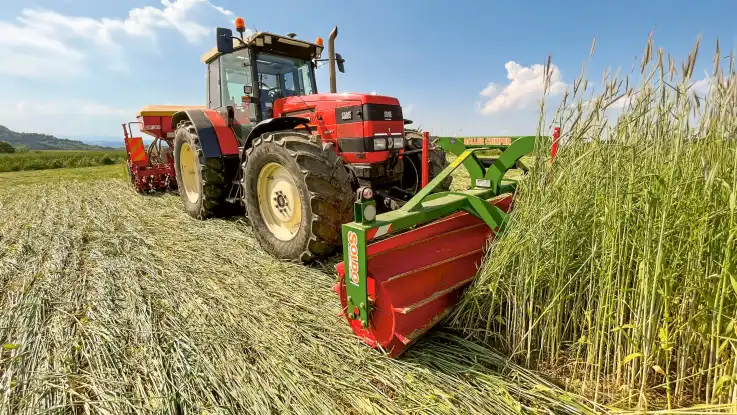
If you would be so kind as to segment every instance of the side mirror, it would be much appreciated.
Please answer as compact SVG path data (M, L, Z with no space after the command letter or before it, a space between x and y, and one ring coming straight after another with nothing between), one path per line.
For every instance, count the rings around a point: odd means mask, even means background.
M228 54L233 52L233 34L231 29L223 28L216 28L216 43L218 52L224 54Z
M251 95L253 92L253 87L250 85L244 85L244 94L249 95Z
M345 61L339 53L336 53L336 61L338 69L341 73L345 73L345 70L344 65Z

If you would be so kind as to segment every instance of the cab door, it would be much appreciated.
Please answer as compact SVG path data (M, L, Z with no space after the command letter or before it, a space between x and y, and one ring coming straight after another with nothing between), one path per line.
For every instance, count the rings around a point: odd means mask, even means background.
M224 119L232 118L233 131L242 143L258 122L257 110L254 97L253 70L249 50L244 48L230 54L222 55L208 65L208 107L217 110ZM232 113L228 109L232 107Z

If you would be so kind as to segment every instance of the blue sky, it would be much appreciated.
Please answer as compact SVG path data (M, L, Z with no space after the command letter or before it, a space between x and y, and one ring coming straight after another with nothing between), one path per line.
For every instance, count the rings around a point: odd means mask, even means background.
M49 133L59 136L90 137L119 135L120 124L134 119L137 109L148 104L204 104L205 68L199 56L214 45L214 27L231 27L235 15L244 17L249 28L279 33L296 32L301 39L326 38L332 27L338 25L337 49L346 59L346 74L339 74L338 89L343 92L374 92L399 98L407 116L426 129L443 134L520 134L534 132L540 91L540 68L550 54L556 68L553 91L559 97L576 77L586 61L590 80L596 82L607 67L630 70L635 55L641 54L650 31L655 29L655 45L680 58L689 52L698 34L702 35L702 53L694 78L704 78L704 70L710 68L715 39L719 37L723 51L733 50L737 42L737 0L692 1L439 1L379 0L363 2L317 0L301 1L197 0L24 0L0 3L0 124L19 131ZM328 90L327 67L318 70L319 90ZM592 38L597 37L596 55L588 59Z

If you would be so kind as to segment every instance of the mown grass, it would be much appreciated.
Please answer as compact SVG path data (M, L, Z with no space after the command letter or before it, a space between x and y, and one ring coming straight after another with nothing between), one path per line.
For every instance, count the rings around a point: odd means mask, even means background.
M387 358L357 340L340 314L338 296L330 289L335 280L333 261L308 267L278 261L260 249L244 219L196 221L184 213L177 195L140 196L130 188L119 165L96 168L5 174L0 184L0 413L25 414L58 413L145 414L288 414L589 413L587 405L533 372L525 370L491 350L447 332L434 331L399 360Z
M111 149L110 151L87 151L63 150L43 151L39 150L20 152L9 154L0 154L0 172L9 172L66 168L87 167L105 165L111 165L124 162L126 159L126 155L125 151Z
M592 97L582 76L556 114L567 140L553 165L541 163L522 184L507 234L492 245L486 263L453 319L454 326L507 351L519 363L548 370L566 383L567 387L615 408L668 409L698 405L689 411L737 411L737 211L737 81L731 56L724 60L717 49L710 93L706 97L695 95L691 85L698 45L677 71L674 60L647 44L638 87L628 78L604 76L602 95ZM617 118L608 109L624 99L627 103Z

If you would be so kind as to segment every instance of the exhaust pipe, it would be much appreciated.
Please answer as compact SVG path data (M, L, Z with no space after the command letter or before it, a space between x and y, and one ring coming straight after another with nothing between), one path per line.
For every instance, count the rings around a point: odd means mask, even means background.
M336 25L329 36L328 43L329 66L330 88L330 93L337 93L336 65L335 44L335 39L338 33L338 28Z

